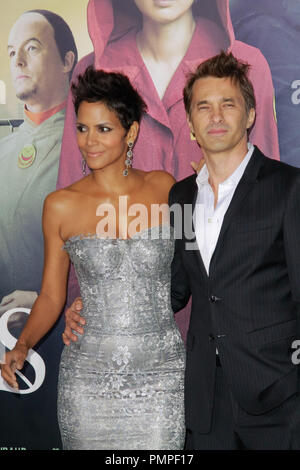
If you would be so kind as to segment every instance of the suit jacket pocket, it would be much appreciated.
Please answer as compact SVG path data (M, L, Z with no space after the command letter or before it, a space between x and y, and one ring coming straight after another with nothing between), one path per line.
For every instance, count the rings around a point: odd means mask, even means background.
M247 341L254 347L259 347L279 341L297 336L297 319L291 319L291 320L272 325L250 332L246 334Z
M297 319L293 319L272 325L242 335L219 345L223 368L230 382L233 395L240 407L248 413L255 415L263 414L277 407L297 391L297 369L292 361L292 352L291 348L293 340L297 335Z
M298 392L298 377L297 370L295 367L285 375L281 377L267 389L262 391L258 399L260 403L266 402L265 410L248 410L247 403L245 408L241 407L233 398L234 407L233 408L237 424L241 426L260 426L265 422L267 422L269 426L272 421L276 423L278 420L278 410L283 407L287 401L293 399Z

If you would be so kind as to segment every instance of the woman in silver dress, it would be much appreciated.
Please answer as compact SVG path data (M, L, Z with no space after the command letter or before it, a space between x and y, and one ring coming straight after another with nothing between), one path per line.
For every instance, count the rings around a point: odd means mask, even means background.
M163 210L152 210L166 206L169 190L175 181L168 173L160 171L145 172L131 168L132 150L138 134L139 123L145 108L145 103L124 75L95 70L90 66L72 87L77 118L77 140L83 159L83 174L87 165L92 172L70 186L50 194L45 201L43 216L45 247L44 271L41 291L14 349L6 353L5 363L1 366L3 378L13 387L18 388L15 370L21 369L29 351L49 330L57 319L65 303L68 272L70 261L74 264L79 283L86 321L85 335L63 351L60 367L58 394L58 416L64 449L183 449L185 432L184 421L183 388L185 354L181 336L174 321L170 298L170 269L174 248L174 233L167 222L168 216Z

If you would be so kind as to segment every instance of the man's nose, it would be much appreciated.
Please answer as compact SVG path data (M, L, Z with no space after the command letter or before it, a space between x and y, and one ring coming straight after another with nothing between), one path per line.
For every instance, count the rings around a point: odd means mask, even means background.
M26 60L24 52L22 49L20 49L16 51L15 58L15 66L17 66L21 67L25 65L26 64Z
M219 123L224 121L224 118L222 109L219 107L217 106L213 108L211 112L211 121L215 123Z

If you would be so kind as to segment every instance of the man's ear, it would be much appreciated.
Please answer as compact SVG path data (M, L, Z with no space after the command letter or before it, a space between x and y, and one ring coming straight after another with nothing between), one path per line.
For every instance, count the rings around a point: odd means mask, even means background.
M188 114L187 117L186 115L188 125L190 129L190 134L191 140L196 140L193 126L191 122L190 117Z
M195 134L193 124L191 122L190 115L188 114L187 113L186 118L187 122L191 132L191 136L192 134L195 138Z
M247 121L247 129L250 129L254 123L256 115L255 109L253 108L251 108L248 114Z
M69 73L72 69L74 64L75 59L75 55L73 51L69 51L65 54L64 63L64 71L65 73Z

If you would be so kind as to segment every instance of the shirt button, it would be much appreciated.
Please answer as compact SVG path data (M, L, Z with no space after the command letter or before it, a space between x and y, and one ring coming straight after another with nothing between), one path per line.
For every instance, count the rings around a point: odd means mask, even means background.
M220 300L221 300L221 299L214 295L212 295L209 297L209 301L212 303L214 303Z

